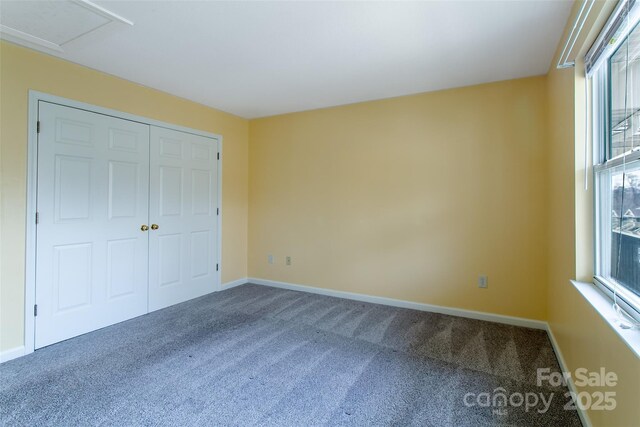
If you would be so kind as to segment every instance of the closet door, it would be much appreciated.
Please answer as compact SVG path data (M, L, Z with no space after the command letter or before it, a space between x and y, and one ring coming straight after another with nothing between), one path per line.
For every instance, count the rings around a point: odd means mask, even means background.
M148 289L148 233L140 228L148 223L149 168L149 126L134 122L41 101L39 107L37 206L36 299L35 348L41 347L146 313Z
M216 266L217 254L217 150L217 140L196 135L157 127L151 127L150 162L150 220L151 226L149 252L149 310L151 311L207 294L216 290L217 280Z

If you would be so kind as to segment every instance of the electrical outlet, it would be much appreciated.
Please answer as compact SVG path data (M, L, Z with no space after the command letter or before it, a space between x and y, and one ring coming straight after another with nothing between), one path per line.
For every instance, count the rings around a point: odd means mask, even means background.
M291 265L291 258L292 257L288 256L286 258L286 265L289 266Z
M274 256L270 254L269 254L267 258L268 262L268 264L274 264Z
M478 287L481 288L488 288L488 276L479 276L478 279Z

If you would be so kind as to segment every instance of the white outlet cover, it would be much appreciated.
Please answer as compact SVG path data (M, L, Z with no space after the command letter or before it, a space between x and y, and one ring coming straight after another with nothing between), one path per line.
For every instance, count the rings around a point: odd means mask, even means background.
M478 287L483 288L487 288L488 286L488 277L486 276L479 276L478 279Z

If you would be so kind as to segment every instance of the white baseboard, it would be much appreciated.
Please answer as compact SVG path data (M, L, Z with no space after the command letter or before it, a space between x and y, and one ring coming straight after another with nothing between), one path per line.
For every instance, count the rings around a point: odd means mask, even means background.
M16 347L12 349L7 350L0 352L0 363L3 363L25 355L25 347L23 346L19 346L21 347Z
M246 278L242 278L236 280L224 283L221 286L221 290L225 290L229 289L248 283L248 279Z
M548 323L546 330L559 363L561 369L563 373L571 372L568 368L559 345L556 340L551 327ZM588 427L592 427L592 424L586 410L582 409L576 404L578 414L583 426ZM575 386L572 374L567 380L567 385L570 391L575 395L578 391Z
M547 330L547 323L543 321L502 315L456 308L414 302L342 291L333 290L289 283L256 278L248 278L248 283L306 292L372 303L416 310L443 314L488 321L543 330Z

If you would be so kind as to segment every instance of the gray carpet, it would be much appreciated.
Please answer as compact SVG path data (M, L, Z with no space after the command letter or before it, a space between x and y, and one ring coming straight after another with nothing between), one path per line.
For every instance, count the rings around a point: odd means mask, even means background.
M536 367L559 368L546 333L542 331L259 286L245 285L184 303L41 349L30 355L0 365L0 422L4 425L272 425L302 426L323 425L471 426L494 425L527 426L580 426L576 411L564 409L566 388L536 387ZM538 413L545 405L527 409L514 396L513 405L500 407L479 406L474 397L502 387L507 395L532 393L552 398L548 412Z

